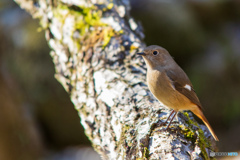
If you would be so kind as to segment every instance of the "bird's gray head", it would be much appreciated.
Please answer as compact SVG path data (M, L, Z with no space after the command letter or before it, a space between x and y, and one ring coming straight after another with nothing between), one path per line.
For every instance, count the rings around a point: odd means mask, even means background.
M148 69L149 67L153 69L155 68L159 68L159 69L166 66L173 60L171 56L170 55L167 50L159 46L155 45L151 45L151 46L146 47L143 52L137 54L142 56L146 62Z

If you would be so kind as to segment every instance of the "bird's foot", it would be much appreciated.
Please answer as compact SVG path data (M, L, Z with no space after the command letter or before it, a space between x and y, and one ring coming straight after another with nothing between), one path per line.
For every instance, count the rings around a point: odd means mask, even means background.
M151 126L151 130L153 130L158 127L161 127L167 124L166 120L165 122L163 122L160 120L158 120L158 121L152 124ZM165 129L164 128L164 130L165 130Z

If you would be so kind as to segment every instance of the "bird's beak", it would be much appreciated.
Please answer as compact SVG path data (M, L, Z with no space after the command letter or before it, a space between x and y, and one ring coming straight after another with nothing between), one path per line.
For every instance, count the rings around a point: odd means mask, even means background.
M136 54L143 56L147 55L143 52L139 53Z

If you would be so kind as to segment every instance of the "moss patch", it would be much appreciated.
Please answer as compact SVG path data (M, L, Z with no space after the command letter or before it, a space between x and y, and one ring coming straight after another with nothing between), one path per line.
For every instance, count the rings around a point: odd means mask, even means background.
M112 36L120 34L116 32L113 28L106 24L101 21L101 16L102 18L103 11L97 8L97 6L85 7L71 7L61 4L59 4L53 11L53 13L54 17L58 19L58 20L62 25L62 27L65 23L65 20L70 17L75 19L74 20L72 25L73 25L71 32L72 33L71 35L73 39L73 35L76 30L79 34L79 41L76 42L79 44L75 44L79 49L83 43L87 40L88 43L93 43L101 39L102 45L104 48L109 42ZM111 4L110 6L106 9L111 8Z
M148 159L149 159L149 151L147 147L144 147L144 149L143 158Z
M209 159L208 154L209 153L207 153L205 148L211 148L211 146L209 140L207 140L202 129L201 129L196 121L191 120L188 113L187 112L183 112L183 113L188 119L188 121L186 121L189 125L191 127L191 125L193 125L197 126L199 130L198 129L199 134L198 138L194 135L196 135L195 131L191 128L187 128L184 127L183 129L183 133L187 139L191 139L191 141L200 147L202 155L203 155L204 159Z

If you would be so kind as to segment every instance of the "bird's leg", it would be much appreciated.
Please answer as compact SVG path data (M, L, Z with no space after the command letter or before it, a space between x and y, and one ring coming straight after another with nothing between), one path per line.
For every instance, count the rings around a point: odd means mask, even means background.
M162 120L159 119L155 124L154 122L151 126L151 130L155 129L157 127L162 126L167 123L167 122L175 111L173 109L172 111L168 117L166 121L165 121L160 124L158 123Z
M175 111L173 109L172 111L165 122L163 122L164 124L167 123L167 122Z
M167 127L166 130L168 129L171 123L175 116L176 116L177 112L174 111L175 113L170 121L170 122Z

